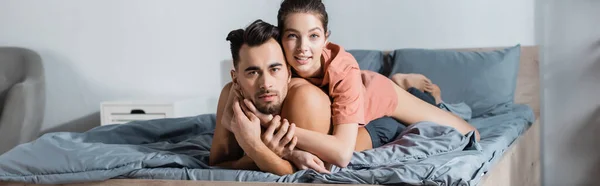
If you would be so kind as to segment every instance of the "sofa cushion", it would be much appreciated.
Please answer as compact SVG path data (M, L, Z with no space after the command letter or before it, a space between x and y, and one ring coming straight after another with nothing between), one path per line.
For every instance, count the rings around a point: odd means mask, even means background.
M355 49L354 50L350 50L346 51L348 52L353 55L353 56L357 61L361 70L369 70L377 72L383 74L387 76L385 69L390 69L386 67L384 58L386 57L382 51L376 50L365 50Z
M472 117L477 117L488 113L496 108L505 106L513 103L519 64L520 60L520 44L506 49L491 51L462 51L442 50L420 49L400 49L393 51L390 55L392 62L392 67L391 74L400 73L417 73L422 74L431 79L433 83L438 85L442 92L442 100L448 103L458 103L463 102L472 108Z

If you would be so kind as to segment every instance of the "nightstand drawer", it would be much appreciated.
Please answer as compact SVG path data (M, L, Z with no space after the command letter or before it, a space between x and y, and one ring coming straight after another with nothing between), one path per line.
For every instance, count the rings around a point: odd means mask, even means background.
M159 114L153 113L155 114L122 114L114 113L110 115L109 114L107 122L111 124L120 124L127 123L133 121L145 120L160 119L166 118L166 114Z
M144 120L161 119L171 117L173 116L173 105L143 104L104 104L101 108L101 125L112 124L121 124L126 123L132 121Z
M126 101L108 101L102 102L100 107L101 125L117 124L121 124L133 121L170 118L194 116L202 114L201 108L203 108L206 104L206 99L201 98L190 99L181 99L177 101L154 101L150 100Z
M172 114L173 107L169 105L104 105L102 109L105 113L110 114Z

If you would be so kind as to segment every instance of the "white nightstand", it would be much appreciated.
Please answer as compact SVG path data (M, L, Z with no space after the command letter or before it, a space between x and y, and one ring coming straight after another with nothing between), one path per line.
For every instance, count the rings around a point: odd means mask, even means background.
M201 114L202 109L206 105L207 101L203 99L183 99L185 100L171 101L147 101L143 100L135 101L112 101L102 102L100 107L101 125L118 124L126 123L131 121L156 119L167 118L172 118L193 116Z

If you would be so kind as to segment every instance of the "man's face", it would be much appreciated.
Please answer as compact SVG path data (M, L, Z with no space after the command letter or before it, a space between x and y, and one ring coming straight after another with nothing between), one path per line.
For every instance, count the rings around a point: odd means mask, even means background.
M259 46L250 47L243 45L240 50L240 59L237 70L231 74L233 81L238 83L245 98L251 100L259 111L266 114L279 114L288 89L288 84L290 81L290 76L281 47L274 38Z

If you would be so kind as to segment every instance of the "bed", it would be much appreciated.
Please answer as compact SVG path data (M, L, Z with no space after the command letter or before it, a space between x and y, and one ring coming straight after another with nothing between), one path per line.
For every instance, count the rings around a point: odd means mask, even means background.
M30 143L19 146L0 157L0 186L48 184L53 185L186 185L282 185L292 183L305 183L311 185L350 184L465 185L540 185L539 125L539 78L537 46L519 46L518 72L514 93L514 103L504 105L489 116L474 118L469 122L480 130L482 140L475 143L472 135L457 135L447 128L442 128L430 123L422 123L406 130L402 138L381 148L355 154L351 166L345 169L335 168L332 175L323 175L310 171L303 171L282 177L260 172L211 169L205 165L214 119L214 115L209 114L194 117L135 122L130 124L98 127L85 133L57 133L47 134ZM496 51L505 47L489 48L452 49L449 51ZM384 73L396 67L383 65L363 67ZM56 173L56 166L69 172ZM198 136L190 141L185 137ZM383 59L390 52L382 52ZM110 150L101 149L103 145ZM40 149L46 149L42 155Z

